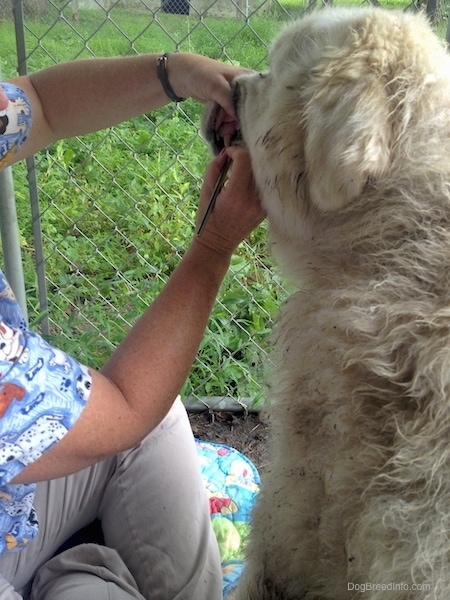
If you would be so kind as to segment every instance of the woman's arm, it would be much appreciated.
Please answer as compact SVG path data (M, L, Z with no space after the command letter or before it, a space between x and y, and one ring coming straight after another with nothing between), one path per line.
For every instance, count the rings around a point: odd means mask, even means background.
M136 444L162 420L179 392L188 374L205 330L213 304L235 248L265 218L253 182L249 155L244 149L234 147L226 150L233 161L230 180L219 196L201 237L196 237L161 293L148 309L119 346L100 373L93 372L93 388L87 405L76 424L56 446L24 470L13 482L20 483L53 478L69 474ZM212 162L207 172L201 194L199 216L203 214L215 181L226 156L222 154Z
M132 57L78 60L49 67L31 75L11 80L27 93L32 103L34 117L30 135L18 153L11 158L14 162L36 152L54 141L99 130L168 104L169 100L157 76L158 53ZM202 102L212 100L220 104L230 116L235 116L230 91L230 83L234 77L245 70L194 54L184 53L173 53L167 59L167 71L170 84L176 94L181 97L191 97Z

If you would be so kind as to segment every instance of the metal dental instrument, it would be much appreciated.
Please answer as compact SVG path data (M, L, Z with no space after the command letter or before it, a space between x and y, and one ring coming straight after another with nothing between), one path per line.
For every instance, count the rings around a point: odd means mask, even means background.
M231 162L231 160L228 156L220 172L213 190L207 207L204 215L199 226L198 226L196 234L200 236L203 230L214 207L217 197L224 185Z

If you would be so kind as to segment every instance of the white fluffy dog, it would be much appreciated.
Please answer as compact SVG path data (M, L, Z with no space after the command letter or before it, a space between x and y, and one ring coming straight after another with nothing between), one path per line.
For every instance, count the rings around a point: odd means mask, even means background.
M325 10L304 18L283 31L271 48L269 72L238 77L236 84L236 104L244 142L250 151L255 176L269 219L272 248L284 271L300 286L282 308L274 330L275 368L271 378L272 467L266 477L255 512L248 552L248 564L235 597L241 600L412 600L450 600L450 59L423 16L370 8ZM208 120L211 141L217 145L217 111Z

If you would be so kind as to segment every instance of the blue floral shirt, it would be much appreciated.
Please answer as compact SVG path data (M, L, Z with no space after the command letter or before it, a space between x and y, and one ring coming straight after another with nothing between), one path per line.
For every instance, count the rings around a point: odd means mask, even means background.
M48 344L43 338L27 329L19 306L3 273L0 270L0 553L19 550L38 534L38 519L33 506L36 484L13 485L9 482L26 467L41 456L61 439L76 422L87 402L91 388L92 382L88 369L66 354Z

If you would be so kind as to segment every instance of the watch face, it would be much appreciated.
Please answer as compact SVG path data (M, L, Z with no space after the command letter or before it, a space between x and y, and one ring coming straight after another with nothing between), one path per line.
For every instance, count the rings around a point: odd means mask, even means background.
M31 128L32 118L32 111L31 104L25 92L13 84L5 82L1 82L0 85L3 89L9 101L7 107L0 111L0 170L10 159L12 154L16 152L25 141Z

